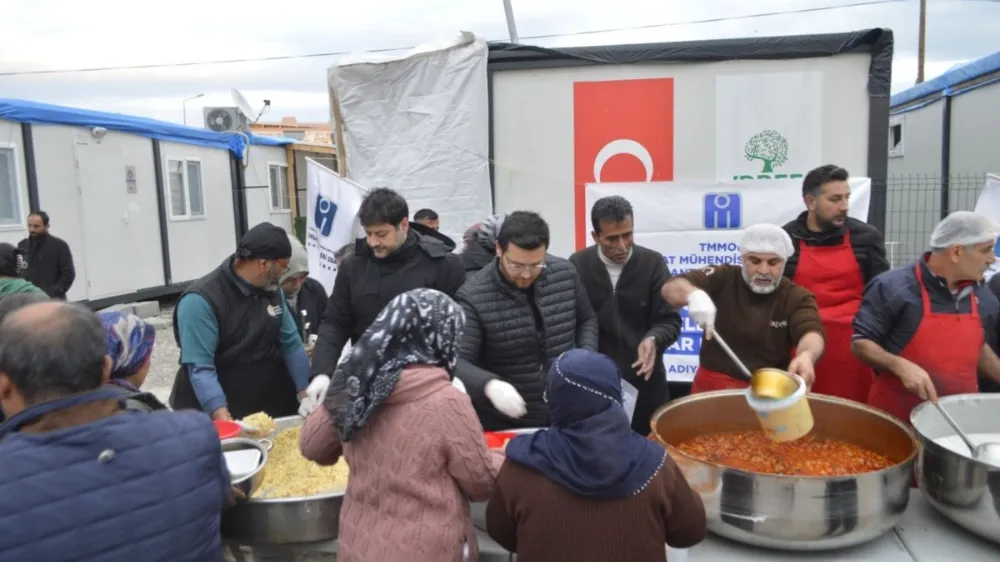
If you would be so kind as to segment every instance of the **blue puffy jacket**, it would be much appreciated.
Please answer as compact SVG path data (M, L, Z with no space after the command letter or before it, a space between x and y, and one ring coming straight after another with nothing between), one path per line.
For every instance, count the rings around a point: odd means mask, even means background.
M221 562L220 513L230 498L230 478L221 453L218 435L208 416L199 412L160 412L126 412L83 425L41 433L9 433L0 443L0 559L4 562L73 562L94 561L123 562Z

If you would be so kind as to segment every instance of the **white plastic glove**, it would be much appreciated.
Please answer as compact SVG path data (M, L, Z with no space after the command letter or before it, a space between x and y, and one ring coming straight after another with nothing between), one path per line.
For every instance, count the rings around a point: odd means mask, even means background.
M697 325L703 329L705 339L710 339L714 331L714 326L717 310L710 296L703 290L697 289L688 294L688 308L690 317L695 321Z
M513 386L506 382L495 379L487 383L485 387L485 395L497 410L507 416L513 418L520 418L527 414L525 401Z
M454 377L451 382L452 386L463 393L467 394L466 388L464 384L458 377Z
M316 409L319 404L307 395L300 401L300 405L298 411L298 415L304 418L310 414Z
M330 383L330 377L326 375L320 374L313 378L306 390L306 398L302 400L310 399L316 405L323 403L325 399L327 390Z

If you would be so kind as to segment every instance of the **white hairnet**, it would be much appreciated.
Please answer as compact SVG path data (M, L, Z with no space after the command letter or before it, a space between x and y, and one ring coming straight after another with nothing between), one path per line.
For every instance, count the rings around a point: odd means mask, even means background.
M966 246L979 244L996 240L1000 233L1000 227L995 222L983 215L969 211L955 211L937 224L930 237L930 248L935 249L941 249L953 246Z
M740 254L745 255L749 253L772 253L783 259L790 257L794 252L794 245L788 233L781 227L771 224L756 224L744 229L740 242Z

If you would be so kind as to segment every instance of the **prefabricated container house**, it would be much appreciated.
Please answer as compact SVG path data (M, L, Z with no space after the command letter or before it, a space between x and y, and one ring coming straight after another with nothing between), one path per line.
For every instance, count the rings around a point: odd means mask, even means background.
M290 219L271 211L268 197L246 190L248 177L256 184L258 173L266 180L269 167L244 167L243 163L274 162L280 169L289 139L277 139L216 132L137 117L49 105L21 100L0 99L0 241L16 244L26 236L26 214L41 209L50 215L52 233L68 242L73 254L77 276L67 298L97 307L133 300L151 299L181 291L190 282L207 273L233 251L237 240L248 227L269 220L290 230Z
M937 221L951 211L972 209L975 205L985 174L1000 172L1000 51L955 67L935 78L893 95L890 100L887 214L886 234L888 243L895 245L895 253L903 263L910 261L925 249L930 233Z

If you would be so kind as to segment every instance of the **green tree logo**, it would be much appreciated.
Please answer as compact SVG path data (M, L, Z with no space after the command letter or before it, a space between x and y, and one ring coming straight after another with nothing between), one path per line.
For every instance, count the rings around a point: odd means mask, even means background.
M775 130L766 129L750 137L745 146L745 156L748 161L760 160L764 163L761 173L773 173L774 167L783 165L787 161L788 151L788 144L787 139Z

